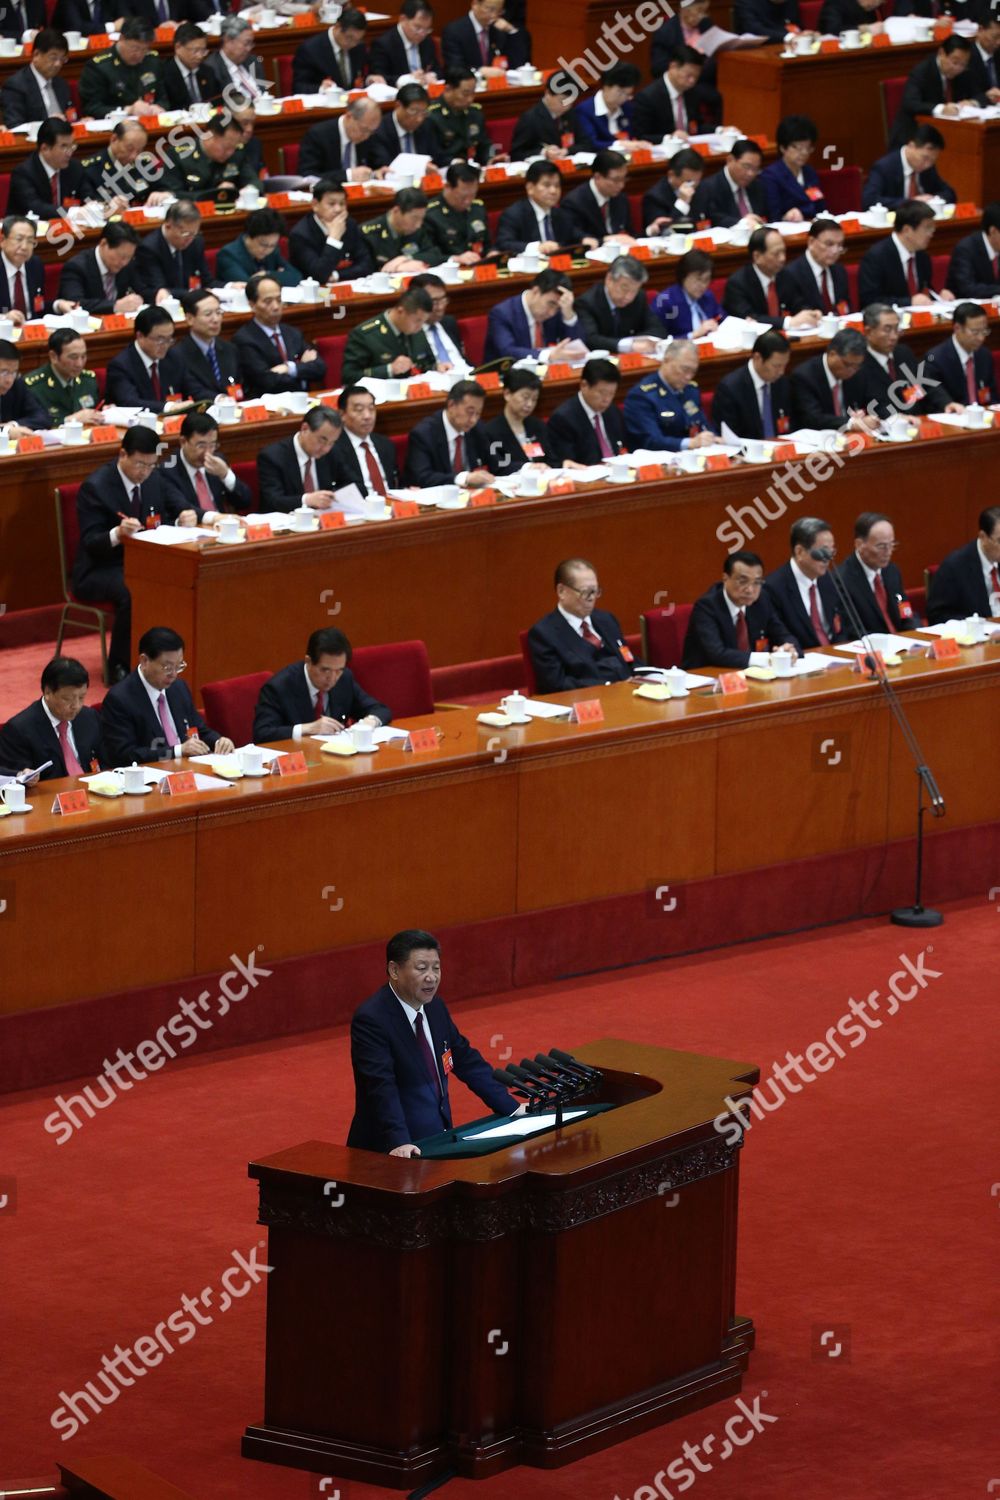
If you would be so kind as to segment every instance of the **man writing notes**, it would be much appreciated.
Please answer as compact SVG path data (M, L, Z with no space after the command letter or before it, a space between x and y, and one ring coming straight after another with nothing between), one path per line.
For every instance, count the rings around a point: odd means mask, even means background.
M0 732L0 764L36 768L51 760L51 765L40 773L40 781L76 776L102 769L99 714L85 704L89 681L87 670L77 659L57 656L46 664L41 677L41 698L11 717Z
M253 731L254 740L258 743L340 733L348 725L360 723L375 728L392 722L391 710L365 692L358 684L349 668L353 650L349 640L340 630L331 627L316 630L310 635L304 659L284 667L262 686L255 711Z
M555 570L556 608L533 625L528 634L528 646L535 672L538 692L552 693L590 685L602 685L631 678L637 661L627 643L621 626L614 615L594 608L602 593L594 566L583 558L571 558L561 562Z
M794 657L799 653L789 630L776 612L768 594L762 594L764 583L763 563L756 553L744 550L730 553L724 561L722 579L697 600L692 610L683 646L682 665L687 671L707 666L741 670L751 666L768 666L771 650L785 651Z
M387 983L359 1007L351 1021L351 1052L355 1086L355 1109L347 1145L406 1158L421 1155L416 1142L452 1126L449 1082L452 1072L496 1114L507 1116L523 1114L524 1110L493 1077L491 1068L458 1029L437 993L441 979L440 943L428 932L407 929L394 935L386 946Z
M179 676L186 668L183 638L170 627L156 626L146 631L138 642L139 659L136 669L108 692L102 706L102 733L107 761L114 767L163 759L180 759L213 751L221 755L233 753L233 742L209 727L194 705L191 693Z

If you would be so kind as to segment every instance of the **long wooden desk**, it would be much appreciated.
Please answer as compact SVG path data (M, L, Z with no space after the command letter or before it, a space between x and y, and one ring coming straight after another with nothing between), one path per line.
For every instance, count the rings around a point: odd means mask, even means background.
M879 846L913 834L912 766L876 686L843 669L819 677L751 685L745 695L724 698L701 692L660 704L637 698L628 683L558 695L560 702L600 697L606 719L600 724L541 721L503 731L478 724L475 709L444 711L411 723L441 730L439 750L415 755L394 746L351 759L323 756L316 741L304 743L308 776L239 781L231 788L179 798L90 799L91 812L63 818L48 812L54 794L72 783L47 782L29 792L33 813L0 818L0 875L5 973L2 1007L7 1014L162 982L218 973L256 953L260 964L372 942L415 921L430 929L527 918L553 908L650 892L663 882L691 883L793 860ZM1000 820L1000 781L968 770L991 763L1000 730L1000 645L964 650L957 662L909 658L891 672L948 803L947 821L930 823L930 834ZM483 607L497 603L515 578L502 559L474 578ZM836 737L851 749L837 775L816 755L817 735ZM142 912L157 913L158 939L121 894L142 892ZM370 857L370 850L420 850L418 859ZM67 893L59 905L59 943L51 941L56 891ZM550 605L543 579L535 591L534 615ZM614 585L605 600L619 605Z
M943 135L945 146L942 162L943 174L954 188L959 201L973 201L982 206L997 200L1000 195L1000 119L982 122L921 115L918 122L933 125Z

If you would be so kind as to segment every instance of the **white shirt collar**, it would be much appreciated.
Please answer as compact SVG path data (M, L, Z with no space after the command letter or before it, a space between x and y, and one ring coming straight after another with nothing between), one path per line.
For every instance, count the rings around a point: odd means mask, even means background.
M762 288L766 294L770 286L773 282L775 278L769 278L762 273L756 263L752 263L752 268L760 283Z
M154 362L140 347L136 341L134 347L135 351L139 357L148 374Z
M400 997L390 983L389 987L393 995L401 1006L406 1016L411 1031L415 1031L416 1016L423 1014L423 1007L418 1008L411 1005ZM430 1028L425 1016L425 1025L428 1037L430 1040ZM432 1051L434 1045L431 1041Z
M310 460L310 457L301 446L299 435L295 434L293 438L293 446L298 462L300 471L304 471L307 464Z
M855 555L863 571L870 586L873 588L875 579L881 570L870 568L863 560L860 554L856 552Z
M892 241L896 248L898 254L905 270L909 261L915 253L907 250L895 232L891 236Z
M977 538L976 545L982 568L987 581L987 586L988 592L992 591L992 571L995 566L1000 566L988 560L983 550L981 541Z
M888 364L890 356L875 349L869 345L868 352L884 371L888 374Z
M829 268L821 265L814 259L808 246L805 252L811 271L818 283L822 282Z
M951 341L958 356L964 373L965 367L970 360L974 360L974 355L962 347L953 333Z
M767 383L759 376L754 367L752 361L748 361L747 367L754 389L759 401L760 394L762 390Z
M597 187L593 178L591 178L589 183L590 189L600 208L611 200L604 196Z
M145 677L140 665L137 670L137 674L140 681L145 689L155 711L159 718L158 704L161 691L166 691L152 686ZM169 699L165 703L169 714ZM170 716L172 721L172 713Z
M834 375L830 368L827 353L822 354L822 361L824 370L828 384L831 390L837 385L841 383Z
M560 603L557 607L558 611L567 622L582 639L583 630L585 625L590 624L590 628L593 629L589 615L584 619L575 616L566 611Z
M722 595L731 617L734 624L742 608L742 610L746 619L746 607L734 604L730 598L723 584Z

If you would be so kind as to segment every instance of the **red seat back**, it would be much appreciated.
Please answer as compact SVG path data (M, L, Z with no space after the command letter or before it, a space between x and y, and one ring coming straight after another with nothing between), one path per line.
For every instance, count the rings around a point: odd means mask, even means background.
M405 472L407 456L407 448L408 444L406 434L391 434L391 440L395 449L398 473L402 476Z
M432 691L436 702L496 702L505 695L524 686L524 668L522 656L518 654L435 668L431 670Z
M847 275L848 287L848 298L850 307L855 310L859 308L859 263L853 262L844 266Z
M62 261L57 261L44 264L44 279L43 283L44 295L47 301L53 301L57 298L60 274L62 269Z
M932 255L932 270L931 283L934 290L939 290L946 286L948 268L951 257L947 254Z
M722 305L726 282L728 278L723 276L714 278L710 283L709 289L719 304Z
M99 398L103 400L105 395L106 377L106 369L103 365L94 369L98 390Z
M282 155L284 170L287 175L297 175L299 171L299 163L300 143L296 142L287 144L282 147Z
M922 619L926 619L927 595L927 589L924 585L916 588L908 587L905 593L915 613Z
M6 216L10 187L10 173L2 173L0 176L0 216Z
M205 257L206 265L211 276L214 282L219 247L206 247L205 252Z
M700 393L703 411L707 422L711 424L714 393L712 390L701 389Z
M822 8L822 0L800 0L799 9L802 29L808 31L818 31L819 16Z
M293 93L292 82L293 59L292 55L278 56L277 63L278 85L278 97L287 98Z
M904 76L885 79L880 83L883 119L887 141L896 117L899 111L908 78Z
M650 666L670 667L679 665L682 657L683 643L692 609L691 604L679 604L648 611L641 616L645 660Z
M491 139L502 153L510 154L514 133L517 123L517 117L508 117L500 119L490 119L488 126L488 132Z
M501 210L497 209L487 209L488 228L491 242L495 244Z
M836 170L819 170L818 175L827 208L831 214L846 214L861 211L861 196L862 176L860 167L853 165L844 165Z
M251 510L259 510L259 479L256 461L252 460L234 461L232 468L236 478L247 484L250 489L252 497Z
M353 653L350 666L355 678L363 689L389 707L395 719L433 713L434 705L429 661L425 644L418 639L381 645L359 647Z
M252 738L254 713L261 688L272 676L264 671L202 685L202 696L206 718L210 727L227 737L238 747L250 742Z
M528 644L529 631L520 631L519 636L519 644L525 672L525 689L528 696L533 696L537 691L537 680L533 661Z
M481 365L484 361L485 341L487 332L488 320L486 314L457 320L463 345L469 363L474 367Z
M336 388L342 385L342 370L344 351L348 335L344 333L321 337L316 340L316 348L326 364L327 374L326 384L330 388Z

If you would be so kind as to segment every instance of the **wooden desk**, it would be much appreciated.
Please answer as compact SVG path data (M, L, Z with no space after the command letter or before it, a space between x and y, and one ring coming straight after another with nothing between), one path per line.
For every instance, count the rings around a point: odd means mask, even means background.
M126 549L126 577L133 596L133 639L154 624L170 623L185 639L191 687L253 671L274 670L301 655L309 632L335 617L356 644L422 638L435 666L516 652L519 633L551 607L551 571L560 558L581 555L594 559L609 607L629 632L637 629L639 613L660 604L695 600L719 574L733 535L732 514L743 511L768 571L788 558L788 527L798 508L766 493L774 468L739 465L726 472L677 477L627 486L579 486L573 495L505 501L493 507L455 512L422 510L419 517L229 547L213 542L164 547L134 541ZM846 553L856 514L888 504L898 527L902 575L912 579L974 533L983 501L982 473L1000 454L1000 432L992 431L874 449L848 461L816 488L818 504ZM772 524L748 509L758 495L774 519Z
M838 161L867 168L886 151L886 128L882 112L881 83L888 78L907 75L916 64L933 53L937 44L930 42L787 59L780 57L781 45L719 53L717 85L725 100L727 120L737 121L742 129L773 138L780 119L790 114L805 114L814 120L820 133L816 167L833 169Z
M959 202L974 201L981 206L996 200L1000 193L1000 119L983 122L932 116L919 116L919 123L932 125L942 133L945 142L943 163L947 180L954 187Z

